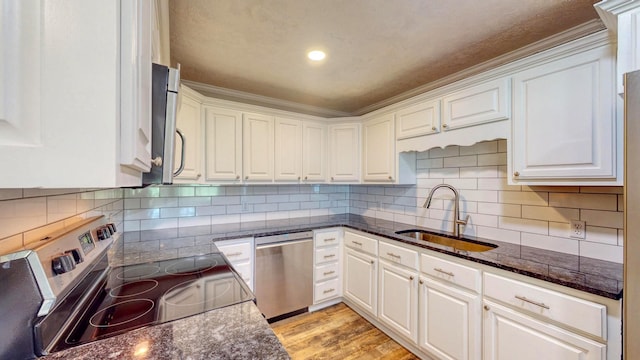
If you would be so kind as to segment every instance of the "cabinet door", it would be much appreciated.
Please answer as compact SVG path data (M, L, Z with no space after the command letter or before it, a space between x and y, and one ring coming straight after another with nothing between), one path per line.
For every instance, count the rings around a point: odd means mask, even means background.
M266 115L245 113L243 116L243 165L244 181L273 181L273 166L274 148L273 144L274 134L274 121L272 117Z
M396 139L402 139L436 133L440 131L441 114L440 109L440 100L429 101L406 108L396 113Z
M344 296L374 316L377 316L377 272L376 266L377 260L373 257L348 249L345 251L344 292Z
M394 122L394 116L393 114L366 121L363 125L363 181L383 181L388 182L394 180L395 168L395 145Z
M470 126L477 124L489 122L509 119L510 115L510 103L509 78L503 78L478 85L458 91L443 98L443 122L442 126L445 131Z
M327 124L311 122L304 122L303 125L302 171L303 181L314 182L324 182L326 179L327 137Z
M179 136L176 142L176 148L174 166L174 172L179 168L182 156L182 150L184 146L184 170L174 179L179 180L191 180L193 181L201 179L201 171L200 154L204 152L201 147L201 103L185 95L180 95L182 96L180 109L177 114L177 120L176 128L181 131L185 139L183 145Z
M341 124L339 125L329 125L329 174L331 182L359 182L360 166L360 124Z
M278 181L298 181L301 179L302 169L302 127L301 121L291 119L275 118L275 169L274 178Z
M418 282L416 273L401 268L388 263L384 261L380 261L379 272L379 309L378 318L384 323L400 334L416 342L418 333L417 324Z
M152 45L151 0L124 1L121 5L121 35L120 88L121 100L120 104L121 134L121 163L147 173L151 165L151 145L152 63Z
M616 177L615 106L615 94L613 77L615 73L614 55L609 45L567 57L521 72L514 76L514 111L512 125L512 140L511 144L513 181L567 179L610 179Z
M480 296L427 278L421 278L419 306L419 346L439 358L463 360L481 359L481 301Z
M242 116L241 112L206 106L204 107L205 143L205 181L240 181L242 173Z
M598 343L573 333L539 321L508 308L485 300L484 323L484 359L491 360L505 359L536 360L540 359L551 360L595 360L606 359L606 345Z

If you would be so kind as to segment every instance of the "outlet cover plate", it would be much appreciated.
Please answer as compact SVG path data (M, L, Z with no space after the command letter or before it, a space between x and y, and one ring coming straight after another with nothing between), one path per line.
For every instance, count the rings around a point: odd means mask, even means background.
M572 238L583 239L585 239L586 233L586 226L585 221L574 220L570 220L570 232L569 236Z

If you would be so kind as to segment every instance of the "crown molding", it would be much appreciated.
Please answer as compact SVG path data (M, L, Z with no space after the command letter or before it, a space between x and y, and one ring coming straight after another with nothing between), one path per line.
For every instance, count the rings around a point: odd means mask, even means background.
M618 31L618 16L623 13L640 8L640 1L636 0L604 0L593 5L607 28L615 33Z
M226 100L245 103L252 105L262 106L266 107L324 117L344 117L351 116L351 113L313 106L285 100L239 91L188 80L182 80L182 83L205 96Z
M602 21L595 19L569 29L508 53L432 82L400 94L371 105L364 107L353 112L353 115L363 115L410 98L430 91L483 72L493 69L497 67L549 49L551 48L605 29Z

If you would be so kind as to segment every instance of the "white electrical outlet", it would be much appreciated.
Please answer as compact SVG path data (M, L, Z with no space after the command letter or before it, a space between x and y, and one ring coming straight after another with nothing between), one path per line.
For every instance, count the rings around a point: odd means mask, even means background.
M585 239L586 233L586 226L584 221L575 220L571 220L570 223L570 237L572 238Z

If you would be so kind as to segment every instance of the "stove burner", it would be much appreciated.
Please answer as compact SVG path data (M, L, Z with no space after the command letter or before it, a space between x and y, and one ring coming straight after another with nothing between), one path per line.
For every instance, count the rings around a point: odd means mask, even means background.
M123 280L140 279L138 278L148 277L157 273L160 271L160 267L155 265L140 265L142 266L129 267L121 273L117 275L117 278Z
M218 265L218 261L210 257L201 257L197 258L191 258L180 260L166 267L165 272L171 275L191 275L200 273L211 269Z
M158 286L158 281L151 279L145 279L139 281L123 284L113 288L110 290L109 295L114 298L120 298L131 297L139 295L147 292L152 290Z
M90 318L89 323L93 326L99 328L106 328L121 325L133 321L142 317L151 311L154 307L154 303L152 300L144 299L135 299L133 300L127 300L107 307L97 312ZM113 323L112 322L115 318L117 322Z

